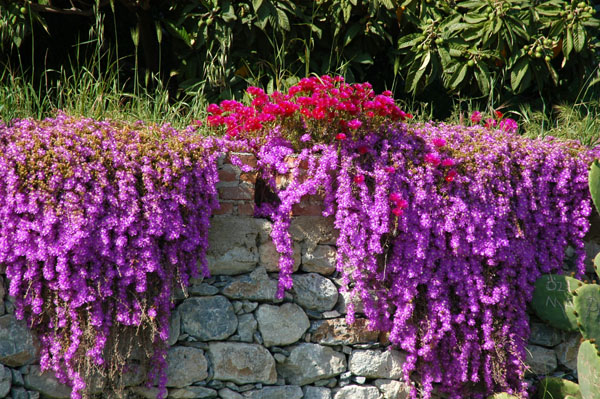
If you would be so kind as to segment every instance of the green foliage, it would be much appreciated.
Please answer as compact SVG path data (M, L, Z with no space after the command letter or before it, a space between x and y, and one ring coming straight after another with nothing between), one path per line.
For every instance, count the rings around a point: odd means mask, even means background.
M600 285L594 284L586 284L576 289L574 295L573 304L576 312L577 320L577 324L583 337L587 339L598 340L600 343Z
M538 385L536 394L534 399L566 399L569 394L573 398L582 399L581 393L578 384L568 380L554 377L546 377Z
M440 80L446 89L464 95L497 99L499 92L505 91L518 94L533 90L540 92L544 89L567 88L595 68L593 57L595 53L595 43L600 21L594 17L595 11L591 5L585 2L572 2L561 0L544 1L539 4L523 0L471 0L452 2L407 0L404 4L404 19L414 32L404 35L398 40L397 47L403 60L400 70L406 74L406 91L415 93Z
M577 319L574 312L573 298L572 291L576 289L582 282L572 277L561 275L550 274L541 276L535 283L535 289L533 294L532 305L535 312L541 319L547 322L554 327L566 331L578 331Z
M507 393L499 393L488 397L487 399L518 399L518 397Z
M588 179L590 194L596 208L600 213L600 162L596 159L590 166L589 176Z
M591 340L585 340L580 346L577 361L577 368L580 387L583 399L600 399L600 351L597 345L591 342Z

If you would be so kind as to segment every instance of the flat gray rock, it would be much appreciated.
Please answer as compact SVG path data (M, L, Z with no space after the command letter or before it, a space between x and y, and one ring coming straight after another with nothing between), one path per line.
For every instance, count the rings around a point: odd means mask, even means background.
M218 340L226 339L236 331L238 325L238 321L232 305L226 297L222 296L211 296L209 297L196 297L187 299L177 308L181 315L183 332L203 341Z
M305 386L303 389L304 395L303 399L332 399L331 389L325 387Z
M264 345L268 347L273 346L283 346L292 344L298 341L310 326L309 320L306 314L299 305L291 303L286 303L280 306L265 304L261 305L256 312L256 317L258 324L258 328L264 341Z
M354 375L369 378L398 379L402 379L402 368L406 355L396 350L354 350L350 356L349 363L349 369Z
M253 272L248 275L236 278L222 290L224 295L231 299L258 301L281 302L281 300L276 298L277 288L278 283L275 279L270 279L264 267L257 267Z
M383 395L383 399L409 399L409 388L406 383L399 381L387 379L378 379L374 381L374 385L378 388Z
M168 398L173 399L210 399L217 398L217 391L213 389L200 386L187 386L189 387L182 388L170 389L168 393Z
M245 342L249 342L249 343L253 342L254 333L257 331L257 322L253 314L243 314L238 317L238 325L237 336L239 336L240 341Z
M209 233L209 246L207 252L207 259L210 271L212 275L235 275L250 272L255 268L259 260L257 244L257 239L259 232L259 227L254 218L248 217L214 216L211 221L211 227Z
M304 343L298 345L292 349L289 357L282 363L278 365L277 370L289 383L296 385L307 385L319 380L328 379L338 375L346 370L346 358L344 354L333 350L332 348L323 346L316 344Z
M293 276L293 285L292 292L295 302L306 309L322 312L332 310L336 304L338 299L338 290L334 283L328 279L315 273L306 274Z
M211 359L214 370L214 380L231 381L237 384L261 383L270 384L274 384L277 380L277 375L275 367L275 361L271 354L264 347L254 344L227 342L217 342L209 344L209 355Z
M527 345L526 349L527 353L525 361L530 373L538 375L547 375L553 372L557 367L557 358L554 350L534 345Z
M70 398L71 392L71 388L59 382L51 371L47 371L42 373L38 365L32 365L28 374L24 375L25 386L27 389L37 391L48 398L57 399L66 399Z
M364 386L350 385L340 389L335 395L333 399L383 399L382 395L376 387L368 386Z
M561 342L561 332L543 323L536 322L532 322L530 326L530 330L529 343L536 345L539 345L547 347L553 347L557 345Z
M298 386L270 386L262 389L258 390L251 391L244 393L244 397L248 399L299 399L303 398L303 393L302 389Z
M207 370L207 361L202 350L191 347L176 346L169 349L167 356L168 367L167 372L167 386L170 387L182 388L192 384L206 379L208 375Z
M0 364L12 367L20 367L33 361L36 355L36 351L33 342L33 337L25 322L21 320L17 320L11 313L0 317Z
M279 261L280 255L272 241L268 241L259 246L259 262L261 266L265 267L268 272L279 272ZM293 272L297 271L300 266L301 260L301 249L300 245L296 242L293 243L294 257L294 261Z
M313 272L324 275L331 275L336 269L336 251L335 247L327 245L318 245L312 250L306 250L302 256L302 271L307 272Z
M3 398L7 396L10 391L12 383L12 374L10 369L0 364L0 398Z

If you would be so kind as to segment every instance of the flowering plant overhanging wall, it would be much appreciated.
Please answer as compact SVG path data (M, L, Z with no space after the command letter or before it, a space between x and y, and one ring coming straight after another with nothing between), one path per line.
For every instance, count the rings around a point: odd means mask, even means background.
M498 113L482 127L476 117L471 128L439 124L404 124L411 116L401 111L387 93L375 95L369 84L346 84L339 78L324 77L305 79L285 93L266 94L258 88L249 88L250 107L231 100L209 106L208 124L226 133L231 143L257 155L259 174L276 194L277 202L261 204L256 213L273 219L272 237L280 254L280 297L291 285L293 252L289 229L292 207L306 195L322 195L325 215L334 215L338 236L337 267L350 294L359 299L372 328L390 332L390 342L408 353L403 375L413 386L411 397L431 398L434 387L454 398L481 398L498 391L526 395L524 376L525 347L529 331L526 307L531 298L535 280L543 273L561 270L567 245L576 249L578 271L584 272L583 238L589 226L590 202L587 186L587 169L593 154L575 143L526 139L516 134L516 124ZM356 309L350 302L347 319L352 323ZM290 156L295 156L295 167L290 167ZM280 175L286 175L285 184L280 184Z
M16 314L38 332L41 345L41 365L74 386L72 397L79 398L86 385L88 365L107 372L124 366L108 354L124 328L144 332L153 345L149 354L156 366L148 381L160 385L165 396L165 347L174 286L186 284L199 270L208 275L205 257L210 214L216 206L216 157L229 150L254 152L259 176L275 194L273 202L261 201L255 212L273 220L272 238L280 255L279 297L292 285L293 250L289 230L293 206L308 194L322 196L325 215L333 215L338 233L337 268L347 289L358 301L349 303L348 322L361 310L373 329L388 331L391 343L408 353L403 375L412 385L412 397L430 398L435 388L454 398L481 398L491 393L504 391L526 396L523 361L528 330L526 307L539 274L561 270L566 247L571 244L577 255L577 269L583 273L583 241L591 208L587 184L587 166L595 154L574 143L521 138L514 122L498 114L481 126L481 115L474 115L471 127L436 124L406 124L412 118L397 107L389 92L376 95L369 84L346 84L341 78L305 78L287 92L268 95L258 88L248 88L249 106L232 100L208 106L207 125L224 139L202 138L192 127L180 132L172 128L73 118L63 114L44 121L20 120L0 127L0 263L6 267L10 294L16 298ZM255 167L241 164L246 172Z

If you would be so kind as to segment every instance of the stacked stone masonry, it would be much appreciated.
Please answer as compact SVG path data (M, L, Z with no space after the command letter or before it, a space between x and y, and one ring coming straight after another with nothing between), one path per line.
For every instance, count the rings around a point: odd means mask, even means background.
M409 397L402 377L403 353L388 346L385 334L368 330L366 320L359 315L354 325L347 325L344 318L346 302L352 299L338 292L340 282L335 269L335 232L331 219L321 218L318 200L313 198L295 208L291 229L296 257L294 287L282 300L276 300L278 255L269 236L271 224L267 219L253 218L256 175L245 172L223 159L219 165L221 209L213 216L208 257L212 278L193 280L186 292L178 293L171 321L170 349L168 353L168 397L180 399L205 398L238 399L401 399ZM22 321L15 320L11 298L6 296L6 278L0 274L0 398L28 399L43 398L68 398L71 390L60 383L49 373L41 373L36 361L36 339ZM537 375L568 374L576 376L576 357L580 337L576 334L565 334L532 319L528 362L534 380ZM158 390L143 386L144 369L133 369L123 378L128 386L125 395L130 397L155 398ZM249 156L243 155L245 164L256 162Z

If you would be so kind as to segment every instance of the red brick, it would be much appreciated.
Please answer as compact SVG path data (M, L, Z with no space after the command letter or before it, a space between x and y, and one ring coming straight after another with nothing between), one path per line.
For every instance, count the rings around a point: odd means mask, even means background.
M247 182L254 184L256 183L257 177L257 173L255 172L252 172L248 173L241 173L240 176L240 181Z
M213 214L217 215L232 214L233 210L233 203L225 202L220 202L220 209L215 210L214 209Z
M241 203L237 205L237 211L238 215L247 216L253 216L254 214L254 203Z
M223 167L219 169L218 173L219 177L219 181L224 182L230 182L237 181L238 179L236 171L237 168L231 165L224 165Z
M249 165L254 168L257 166L257 160L255 156L251 154L243 153L231 153L233 154L228 154L228 156L225 161L225 163L227 163L231 164L231 160L230 159L232 156L236 157L244 164Z
M239 186L235 187L221 187L218 189L219 193L219 198L223 200L252 200L254 197L254 188L245 186Z

